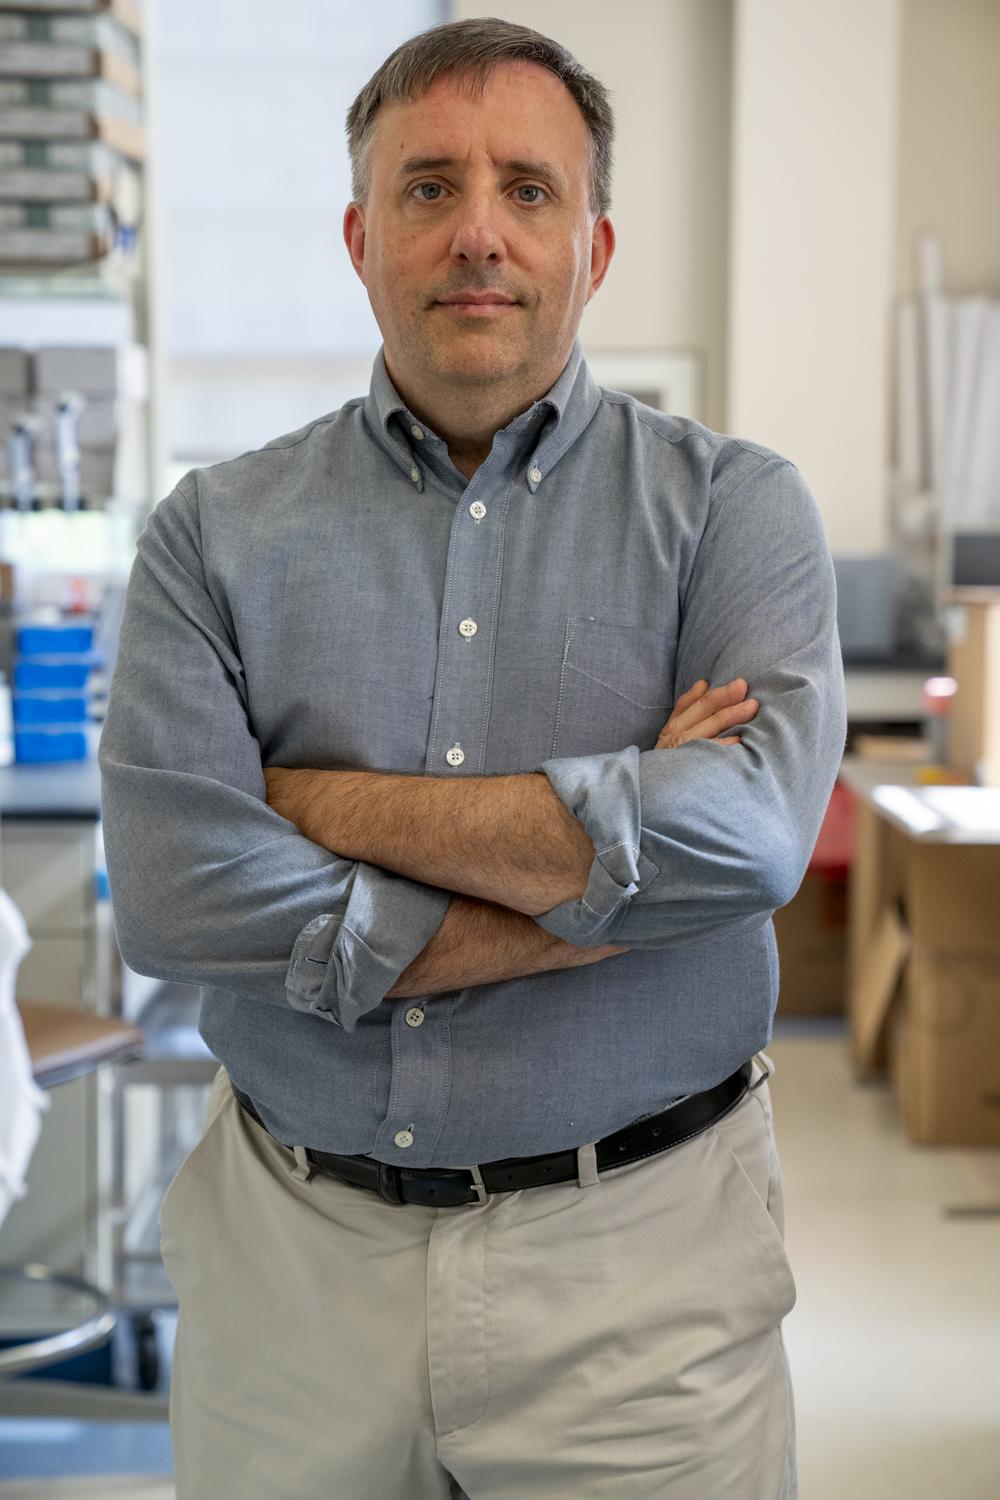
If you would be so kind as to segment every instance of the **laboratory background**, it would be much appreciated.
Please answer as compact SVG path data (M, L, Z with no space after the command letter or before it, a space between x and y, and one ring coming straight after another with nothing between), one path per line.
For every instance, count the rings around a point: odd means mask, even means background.
M845 760L802 888L775 917L781 968L771 1088L786 1197L786 1240L799 1294L784 1329L795 1386L802 1500L994 1500L1000 1493L1000 183L1000 0L549 0L479 7L464 0L64 0L0 3L0 1500L40 1496L166 1500L174 1495L167 1404L177 1303L159 1257L158 1212L166 1185L199 1136L216 1062L197 1033L199 991L133 974L118 955L104 864L96 757L128 571L148 513L184 473L257 448L366 391L380 336L340 236L350 186L343 119L356 92L399 41L446 20L493 13L559 39L610 88L617 117L614 266L583 320L582 345L598 382L790 457L816 496L836 565L849 723Z

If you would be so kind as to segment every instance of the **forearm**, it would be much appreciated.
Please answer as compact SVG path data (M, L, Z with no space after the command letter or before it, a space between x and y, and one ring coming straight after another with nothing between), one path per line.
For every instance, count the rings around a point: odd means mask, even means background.
M347 859L362 860L431 885L534 916L583 893L595 851L581 823L565 808L542 773L462 779L434 778L354 771L321 772L272 769L267 772L269 802L315 842Z
M597 962L627 949L611 946L577 947L544 931L531 917L472 897L454 896L437 934L432 938L386 994L388 999L423 997L465 987L498 982Z

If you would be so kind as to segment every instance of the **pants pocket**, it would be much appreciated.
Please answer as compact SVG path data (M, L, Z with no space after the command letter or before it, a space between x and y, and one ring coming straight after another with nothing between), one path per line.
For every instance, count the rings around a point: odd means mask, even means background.
M168 1218L174 1214L177 1199L187 1176L204 1149L207 1140L218 1120L228 1100L236 1103L225 1067L220 1065L212 1084L207 1103L205 1122L199 1139L181 1162L169 1184L161 1202L159 1217L161 1256L169 1239Z
M737 1108L710 1128L708 1134L728 1164L724 1186L727 1211L734 1218L736 1231L756 1246L760 1290L772 1297L781 1317L795 1305L796 1289L784 1242L784 1209L780 1167L775 1143L767 1083L762 1084L742 1101Z

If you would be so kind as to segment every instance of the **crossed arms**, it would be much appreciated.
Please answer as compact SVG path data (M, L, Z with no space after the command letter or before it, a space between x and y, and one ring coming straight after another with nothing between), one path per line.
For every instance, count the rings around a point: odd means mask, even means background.
M629 950L620 945L578 946L553 936L531 919L584 893L595 849L582 824L565 808L543 773L453 780L368 772L273 768L265 770L268 803L312 841L347 859L359 860L455 893L437 933L388 990L386 998L406 998L597 962ZM658 739L656 749L676 748L696 738L739 746L739 737L725 737L725 731L753 719L758 707L742 678L712 689L703 678L678 700Z
M451 779L355 772L263 771L260 731L273 737L275 715L252 705L250 681L270 672L270 638L251 639L247 665L218 563L231 543L227 493L203 508L199 477L191 475L156 510L142 538L129 589L101 754L105 842L120 948L132 969L325 1018L350 1031L387 996L422 995L601 960L623 951L660 949L754 930L794 894L811 852L843 748L844 714L832 571L815 507L794 467L776 459L755 463L745 458L734 479L720 488L682 593L683 621L675 658L677 681L749 679L763 710L709 726L707 709L740 708L740 702L702 703L702 737L669 722L656 747L550 759L530 775ZM741 749L720 748L734 723L745 723ZM678 699L672 721L702 700Z

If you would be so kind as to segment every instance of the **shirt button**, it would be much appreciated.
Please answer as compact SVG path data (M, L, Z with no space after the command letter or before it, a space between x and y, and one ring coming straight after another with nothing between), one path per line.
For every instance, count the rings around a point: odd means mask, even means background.
M459 745L454 745L446 754L446 759L449 765L455 766L459 766L463 763L465 758L464 753Z
M471 619L465 619L459 624L458 629L462 636L468 639L476 634L478 627L476 622Z
M410 476L409 476L414 483L419 483L420 479L419 470L414 466L410 471Z
M409 1130L401 1130L395 1134L394 1139L395 1144L401 1148L407 1148L413 1144L414 1136Z
M477 520L484 518L487 512L484 503L477 501L471 504L469 508L470 514Z
M419 425L413 424L410 428L410 432L414 439L421 441L424 437L424 431Z
M424 1019L424 1011L416 1006L408 1010L405 1014L405 1020L408 1025L412 1027L417 1027L423 1023Z
M537 466L533 466L528 473L528 478L533 484L537 484L541 481L542 475L541 471Z

